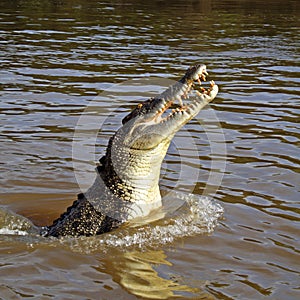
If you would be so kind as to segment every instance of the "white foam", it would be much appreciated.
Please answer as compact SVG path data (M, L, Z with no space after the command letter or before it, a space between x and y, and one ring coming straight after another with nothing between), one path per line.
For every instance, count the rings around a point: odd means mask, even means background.
M4 228L0 228L0 235L18 235L23 236L28 235L28 232L16 229L12 230L14 229Z
M151 247L157 248L165 244L169 244L179 238L203 234L211 234L218 224L218 220L222 215L224 211L221 205L209 197L205 197L196 195L173 192L163 198L164 208L164 214L158 209L158 215L162 218L156 218L153 216L149 219L145 218L145 222L134 223L123 226L114 231L94 237L83 237L75 239L66 239L60 242L69 244L74 251L78 252L109 251L110 248L118 248L125 251L133 247L137 247L142 250Z
M34 227L31 221L26 218L15 213L3 207L0 207L0 235L19 235L21 236L28 235L30 230Z

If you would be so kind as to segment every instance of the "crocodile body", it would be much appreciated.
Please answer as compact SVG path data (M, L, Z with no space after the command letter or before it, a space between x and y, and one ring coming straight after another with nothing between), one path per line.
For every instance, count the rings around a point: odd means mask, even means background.
M96 168L97 174L94 184L83 194L79 194L77 199L52 225L41 228L41 235L58 237L63 236L91 236L110 231L128 220L148 215L150 211L162 205L159 187L160 168L171 141L177 131L192 118L208 103L215 98L218 92L218 87L212 80L209 89L200 88L200 90L194 90L196 83L206 79L207 74L205 65L196 65L189 68L183 77L161 94L140 104L122 120L122 126L109 140L105 156L100 159L100 166ZM171 106L176 107L169 114L165 116ZM189 104L182 103L188 99Z

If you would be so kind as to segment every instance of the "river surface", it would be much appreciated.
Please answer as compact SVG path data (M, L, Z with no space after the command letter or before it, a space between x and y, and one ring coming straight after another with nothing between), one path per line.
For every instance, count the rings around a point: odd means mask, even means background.
M299 1L94 1L33 1L4 1L0 1L0 123L0 179L0 299L245 299L300 299L300 201L300 97L299 30L300 8ZM170 214L160 219L124 226L113 232L97 237L73 239L48 239L37 236L32 230L32 223L39 226L49 224L63 212L92 181L97 160L104 154L108 139L119 126L123 117L140 102L161 92L184 73L187 67L196 63L206 63L211 78L219 85L220 91L216 99L177 134L171 145L162 168L161 186ZM176 197L188 203L175 202Z

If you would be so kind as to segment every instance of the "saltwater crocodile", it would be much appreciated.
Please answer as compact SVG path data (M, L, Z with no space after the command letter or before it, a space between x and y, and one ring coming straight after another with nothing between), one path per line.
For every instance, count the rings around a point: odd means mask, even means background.
M78 195L78 199L51 225L42 228L40 233L44 236L91 236L107 232L119 226L123 223L133 218L146 216L152 210L162 205L159 187L160 168L171 141L177 131L192 118L208 103L215 98L218 92L218 87L212 80L208 89L201 87L196 90L196 83L206 79L207 74L205 65L198 65L189 68L181 79L158 96L141 103L122 120L122 126L109 140L105 156L100 159L100 166L96 167L97 173L96 180L86 192ZM185 99L189 99L190 104L183 104Z

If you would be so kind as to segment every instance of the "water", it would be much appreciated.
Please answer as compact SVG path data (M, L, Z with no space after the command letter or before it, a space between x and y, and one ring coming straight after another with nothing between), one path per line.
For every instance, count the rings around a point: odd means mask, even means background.
M36 299L171 299L181 296L186 299L298 299L300 295L299 274L299 184L299 138L300 93L299 86L299 1L170 1L147 3L140 1L46 1L0 1L0 28L1 92L0 96L1 144L0 172L1 184L0 205L1 243L0 274L1 278L0 295L1 299L18 299L29 297ZM96 159L103 155L108 138L121 123L122 117L141 100L160 92L172 81L180 77L188 66L199 62L205 63L211 76L220 87L220 93L210 106L178 133L170 148L162 169L161 187L164 194L172 189L179 193L193 193L196 202L182 207L171 207L169 217L143 224L125 226L112 233L98 237L60 240L39 238L34 233L34 225L47 225L70 205L81 188L88 186ZM104 121L96 137L97 145L94 154L91 140L85 140L86 151L74 160L72 154L73 137L79 119L84 113L92 115L89 133L98 129L94 119ZM76 164L87 166L82 175ZM224 208L224 216L216 221L221 213L219 204ZM214 209L206 211L208 202ZM198 212L196 220L191 215Z

